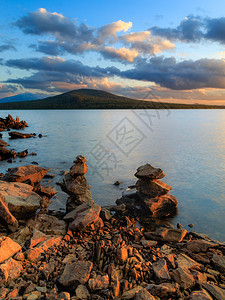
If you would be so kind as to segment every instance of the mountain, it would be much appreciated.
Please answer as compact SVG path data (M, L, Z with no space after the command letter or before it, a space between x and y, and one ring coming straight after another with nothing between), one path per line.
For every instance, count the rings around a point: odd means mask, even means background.
M4 103L0 103L0 109L43 109L180 109L199 108L203 109L210 108L225 108L225 106L205 105L200 105L196 104L192 105L186 104L182 104L166 103L154 101L147 101L132 99L120 96L115 95L111 93L99 90L87 89L78 89L80 90L75 90L55 96L44 98L44 99Z
M26 93L22 93L24 94L20 94L13 96L7 97L0 99L0 103L5 103L14 102L25 101L36 100L46 97L41 94L36 94Z

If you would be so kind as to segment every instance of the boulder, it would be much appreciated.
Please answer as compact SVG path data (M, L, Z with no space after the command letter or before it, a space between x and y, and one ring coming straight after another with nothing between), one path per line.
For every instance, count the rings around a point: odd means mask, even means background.
M10 212L17 218L26 218L34 214L36 211L40 206L41 198L39 195L32 191L32 186L23 183L17 182L7 182L0 180L0 196L2 201L7 205Z
M195 280L193 276L190 271L186 268L182 267L178 267L177 269L173 270L171 274L175 282L176 282L180 285L182 289L187 289L192 288L195 284Z
M153 266L153 271L156 277L160 280L170 280L171 277L170 276L167 265L166 260L162 258L159 259L159 260L153 263L152 268Z
M219 244L214 242L203 240L205 239L200 239L196 240L193 240L189 241L186 245L186 247L189 251L198 253L199 252L205 252L210 248L214 248L219 246Z
M104 276L98 275L93 278L90 278L88 282L88 284L91 290L94 291L108 288L109 284L109 276L107 275L102 275Z
M9 135L11 139L19 139L30 138L36 136L33 134L28 134L20 132L12 131L7 133L9 134Z
M90 294L86 286L84 285L78 285L78 287L77 287L75 292L77 297L82 300L88 300L90 296Z
M163 297L163 299L170 299L176 298L171 296L175 295L177 290L174 284L165 282L158 285L154 284L148 284L146 287L146 288L151 294L151 295L159 297Z
M82 204L72 211L65 216L64 215L64 220L70 222L69 227L72 231L76 230L77 229L81 229L91 224L91 223L95 223L99 218L100 210L101 212L101 207L95 203L93 202L87 202L83 204Z
M179 267L184 267L188 269L198 269L202 266L197 262L195 261L185 254L181 253L177 255L176 255L175 259L178 266Z
M218 270L223 274L225 274L225 256L214 254L211 261L212 263L216 268Z
M135 294L134 300L155 300L155 296L154 298L146 289L143 289L141 290Z
M172 188L172 187L168 185L157 179L149 180L151 179L139 179L136 184L136 187L139 192L148 196L152 198L159 196L161 196L167 194Z
M4 200L4 196L2 200L2 196L0 193L0 219L4 221L7 225L9 229L13 232L17 230L18 228L18 222L14 216L11 213L8 208L8 206L5 202Z
M3 178L4 181L13 182L24 182L29 183L33 185L33 184L41 181L41 180L48 171L49 170L35 165L26 165L28 166L23 166L9 169L9 170Z
M0 263L6 260L21 250L21 246L8 237L0 237Z
M147 197L141 193L137 193L137 194L139 198L147 207L150 211L153 217L157 218L161 218L166 217L172 214L176 211L176 207L178 203L177 199L173 196L168 194L153 198Z
M16 152L12 150L5 149L4 147L0 147L0 161L7 160L5 159L15 158L16 156Z
M73 177L75 177L79 175L85 175L88 171L88 167L86 163L80 162L78 162L70 168L70 175Z
M66 207L66 211L69 212L73 210L78 206L82 204L87 202L91 202L92 200L92 198L91 191L88 189L87 188L85 194L81 195L77 195L75 194L71 196L67 199Z
M213 299L220 300L225 299L225 289L223 289L215 285L208 283L203 283L202 286L205 290L207 290L210 294L211 295L213 296Z
M165 175L161 169L159 168L155 168L149 164L144 164L146 165L141 166L138 168L136 173L135 174L136 177L141 179L145 178L154 179L161 179L165 177Z
M10 280L13 280L19 277L20 274L23 269L22 263L11 258L10 258L4 262L4 263L0 265L0 283L4 283Z
M93 265L93 263L89 261L79 261L69 264L67 264L64 269L62 274L59 279L59 283L63 286L67 288L73 288L74 290L75 285L84 284L89 280L90 275Z
M10 234L9 236L10 238L21 246L23 247L30 237L31 232L30 231L28 227L26 225L25 227L21 227L18 231L15 232Z
M145 232L144 234L147 239L155 240L159 241L168 242L178 242L176 243L182 242L183 238L186 236L187 232L186 230L178 229L174 229L168 228L160 227L155 230L157 231L151 232Z
M68 195L73 196L74 194L79 195L85 195L87 190L87 181L85 177L85 176L82 175L75 178L75 179L70 175L72 174L68 173L64 175L63 182L61 185L62 190L68 194Z
M32 235L30 239L30 243L29 247L32 248L33 248L40 243L46 240L47 238L47 236L42 232L36 229L34 229L32 233Z

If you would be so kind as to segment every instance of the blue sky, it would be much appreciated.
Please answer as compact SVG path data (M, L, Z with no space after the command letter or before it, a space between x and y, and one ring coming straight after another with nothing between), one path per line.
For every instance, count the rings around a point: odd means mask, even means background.
M153 1L148 0L140 1L88 1L4 1L0 1L0 62L1 66L0 81L0 98L26 92L47 95L53 95L79 88L91 88L100 89L134 98L173 102L225 104L225 18L223 1L179 1L175 0Z

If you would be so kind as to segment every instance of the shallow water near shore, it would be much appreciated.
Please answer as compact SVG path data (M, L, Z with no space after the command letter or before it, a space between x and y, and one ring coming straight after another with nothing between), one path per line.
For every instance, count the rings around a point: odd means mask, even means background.
M188 223L194 223L193 231L209 234L211 238L225 242L225 110L149 110L145 111L117 110L52 110L40 111L13 111L9 112L14 118L18 115L21 120L25 120L29 126L23 132L47 135L41 138L36 138L20 140L10 140L7 132L3 132L3 140L10 144L10 149L14 148L17 152L28 149L29 153L36 152L38 156L29 156L22 159L17 158L15 163L0 162L0 172L4 173L9 168L29 164L35 161L41 166L50 168L50 172L57 175L53 182L62 180L60 171L69 169L78 154L83 154L88 159L89 171L86 176L91 188L93 198L98 205L110 205L115 203L127 186L134 184L136 180L133 175L137 167L148 162L154 166L162 168L167 176L162 180L174 188L171 192L178 200L178 211L176 216L171 219L172 224L180 223L189 230ZM4 118L8 115L8 111L0 111L0 116ZM122 184L118 186L112 185L118 179Z

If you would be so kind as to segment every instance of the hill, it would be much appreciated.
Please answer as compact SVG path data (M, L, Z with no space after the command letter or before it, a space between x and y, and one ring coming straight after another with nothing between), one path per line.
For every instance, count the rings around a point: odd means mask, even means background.
M37 100L45 97L42 96L44 95L40 95L28 93L22 93L24 94L20 94L13 96L7 97L0 99L0 103L2 103L17 102L24 101Z
M45 99L5 103L0 103L0 109L5 110L13 109L18 110L31 109L144 109L142 108L149 109L202 109L225 108L225 106L205 105L193 104L195 105L183 104L178 104L149 101L137 100L119 96L103 91L99 90L87 89L80 89L65 93L55 96L44 98Z

